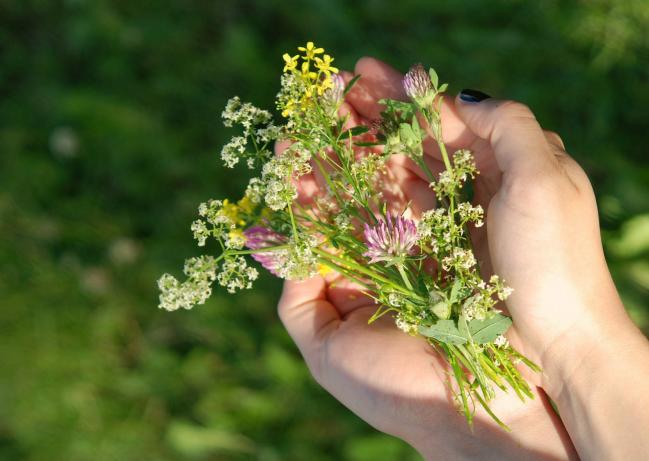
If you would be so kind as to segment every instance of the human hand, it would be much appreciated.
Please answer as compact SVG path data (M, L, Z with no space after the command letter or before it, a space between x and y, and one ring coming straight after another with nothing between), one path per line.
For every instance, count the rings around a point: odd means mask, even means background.
M300 349L316 380L337 398L361 417L378 429L406 440L426 455L433 454L444 459L476 458L487 459L490 455L497 459L566 458L574 456L574 452L562 426L542 392L537 391L538 399L523 404L515 395L500 393L493 403L494 410L514 431L508 435L478 408L474 432L470 432L463 417L458 414L446 387L446 364L422 338L411 337L398 330L391 319L385 317L370 325L366 323L376 308L372 301L364 297L354 285L340 280L316 277L304 282L287 282L279 307L281 318ZM380 106L377 101L382 98L404 99L400 74L376 60L365 58L357 64L355 72L363 76L349 95L344 111L350 114L350 123L367 123L378 116ZM404 157L396 156L389 164L391 181L417 213L434 206L434 198L427 181L419 177L417 169ZM451 102L446 102L443 117L443 131L467 138L468 129L453 110ZM302 189L314 192L318 187L318 177L303 178ZM441 171L442 166L431 147L429 160L433 171ZM479 163L478 168L490 167Z

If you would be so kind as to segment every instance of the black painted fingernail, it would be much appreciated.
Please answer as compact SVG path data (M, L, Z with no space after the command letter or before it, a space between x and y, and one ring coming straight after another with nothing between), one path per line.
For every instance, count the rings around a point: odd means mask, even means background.
M463 89L459 95L460 99L465 102L474 103L480 102L491 97L488 95L478 90L470 89Z

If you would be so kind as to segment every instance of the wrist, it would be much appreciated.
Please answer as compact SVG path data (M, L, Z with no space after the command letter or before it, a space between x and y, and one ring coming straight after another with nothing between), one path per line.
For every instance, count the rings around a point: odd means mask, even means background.
M551 399L558 403L564 394L579 392L594 378L608 375L614 364L620 364L626 360L634 360L632 351L645 352L647 340L634 324L620 305L613 315L609 315L604 320L591 317L582 319L559 337L554 339L542 356L542 387Z
M570 341L572 349L560 348L553 353L557 361L550 360L543 376L544 387L556 405L562 420L580 456L586 459L598 458L605 459L636 459L637 454L649 451L649 441L643 441L643 428L649 426L649 396L646 392L646 381L649 376L649 342L628 317L603 324L593 325L586 331L582 329L574 334L579 337ZM558 357L559 351L563 351L563 357Z

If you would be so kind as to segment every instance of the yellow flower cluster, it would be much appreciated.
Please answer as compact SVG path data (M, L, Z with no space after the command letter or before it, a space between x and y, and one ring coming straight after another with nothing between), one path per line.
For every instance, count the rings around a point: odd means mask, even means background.
M223 200L222 209L222 213L234 223L236 227L229 231L228 236L231 240L239 240L244 241L245 239L243 231L240 227L244 227L248 224L247 221L255 210L256 205L251 201L249 197L245 196L236 203L232 203L227 199Z
M310 40L306 45L296 48L303 54L290 55L288 52L283 55L284 64L283 72L293 76L300 80L304 86L303 93L299 99L295 98L285 101L281 116L288 117L297 109L306 109L314 99L314 96L322 96L326 90L333 87L333 81L330 74L337 74L339 69L331 65L334 60L330 55L324 53L324 49L316 46Z

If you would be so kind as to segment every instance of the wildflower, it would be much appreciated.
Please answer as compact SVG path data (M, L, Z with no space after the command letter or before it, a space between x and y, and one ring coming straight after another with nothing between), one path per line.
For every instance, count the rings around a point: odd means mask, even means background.
M265 190L263 183L260 178L251 178L246 189L244 197L252 204L260 204L264 198Z
M265 199L266 203L272 210L277 211L285 209L297 196L297 190L292 180L310 172L311 168L309 163L310 157L310 152L305 149L300 143L294 143L280 155L274 157L263 166L262 173L262 180L264 184L265 192Z
M327 54L325 54L322 58L316 57L315 60L316 62L315 66L319 71L324 73L328 77L333 73L338 73L339 69L330 65L335 60Z
M285 62L285 65L283 69L283 72L288 72L286 71L292 72L296 70L299 58L299 55L291 56L287 53L284 53L283 58Z
M405 317L401 311L395 316L395 323L398 328L404 332L413 335L417 334L417 325L409 322Z
M272 115L266 110L260 109L249 103L243 103L239 97L235 96L228 101L225 108L222 113L223 124L227 127L232 127L235 123L244 127L244 136L248 136L252 134L253 127L259 125L268 124L272 119Z
M434 97L433 86L429 75L425 70L422 64L414 64L402 79L403 86L406 93L412 100L423 106L430 104Z
M205 246L206 240L210 237L211 233L207 226L205 221L200 219L194 221L191 226L191 231L193 232L194 238L197 242L197 246Z
M246 247L255 250L267 248L285 244L288 240L286 237L272 230L262 226L254 226L244 231L245 243ZM279 268L282 262L276 251L268 251L266 252L253 253L252 257L266 269L274 275L279 277Z
M298 47L298 50L304 52L307 60L312 60L314 59L316 54L319 54L324 53L324 49L315 47L314 43L310 41L306 43L306 47Z
M258 271L254 268L248 266L246 260L241 256L227 256L221 266L221 270L217 277L217 280L221 286L225 287L229 293L234 293L238 290L252 288L252 282L258 278Z
M462 223L470 222L474 223L475 227L479 227L483 226L484 222L483 221L484 211L481 205L473 206L467 202L463 202L458 205L456 210L459 216Z
M245 137L237 136L232 138L230 142L223 146L220 156L224 163L228 168L233 168L239 163L240 159L246 151L247 141Z
M319 264L317 268L317 271L320 276L324 277L333 272L333 268L332 270L331 267L324 264Z
M449 197L455 194L455 190L458 188L459 184L455 179L453 174L447 170L443 170L438 176L438 180L430 184L430 186L434 191L438 198Z
M370 258L370 263L375 263L383 260L389 264L401 263L406 257L412 253L414 247L417 242L417 229L414 221L408 219L398 215L394 216L387 214L387 219L380 219L376 225L372 226L365 224L364 235L368 250L362 255Z
M467 271L476 265L476 260L472 251L468 249L464 249L455 247L450 254L442 259L442 267L447 271L454 267L457 270L462 270Z
M474 178L477 173L474 157L470 150L462 149L455 152L453 155L454 176L459 183L464 182L469 177Z
M310 62L308 61L304 61L301 67L302 77L306 79L307 80L315 80L317 77L317 73L314 72L310 70ZM312 87L307 88L308 92L312 91Z
M158 286L160 291L159 304L160 308L170 311L174 311L180 309L190 309L195 305L200 304L204 304L211 294L211 283L217 278L217 262L212 256L202 256L195 258L190 258L185 263L184 272L188 279L184 282L180 282L174 277L168 274L164 274L158 281Z
M353 225L352 224L350 215L344 212L339 212L341 213L336 214L334 218L334 223L337 229L342 233L346 232L353 229Z
M508 340L502 335L499 335L495 338L494 343L494 344L496 347L503 348L507 347L509 344Z

